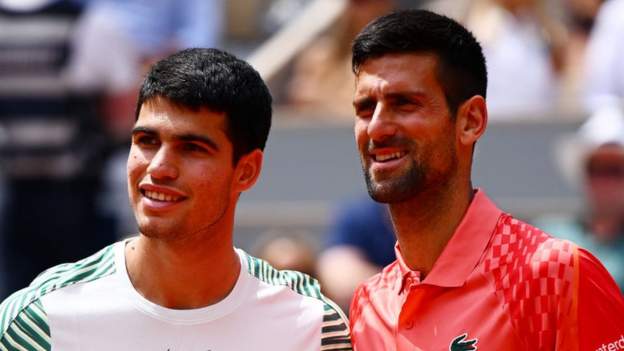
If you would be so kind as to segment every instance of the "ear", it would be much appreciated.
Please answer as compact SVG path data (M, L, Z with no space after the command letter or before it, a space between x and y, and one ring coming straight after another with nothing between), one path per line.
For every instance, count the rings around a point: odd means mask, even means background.
M250 189L256 182L259 177L262 166L263 158L263 153L260 149L256 149L242 156L238 161L234 173L233 184L237 193L243 192Z
M482 136L486 129L488 117L487 112L487 108L485 100L482 96L476 95L462 103L457 111L456 126L457 138L461 145L472 148L479 138Z

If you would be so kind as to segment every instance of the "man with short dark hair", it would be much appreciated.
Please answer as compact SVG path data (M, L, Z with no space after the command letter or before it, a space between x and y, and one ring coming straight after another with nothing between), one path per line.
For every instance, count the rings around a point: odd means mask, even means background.
M481 47L470 32L453 20L427 11L408 10L377 18L356 37L353 46L353 68L356 78L354 104L356 115L354 130L369 193L376 201L388 203L398 240L396 248L397 260L357 289L350 309L354 350L595 350L618 342L624 332L624 302L617 286L597 259L573 243L556 239L504 213L482 191L471 186L471 169L474 146L485 131L487 122L486 92L487 74Z
M141 235L112 245L79 262L57 266L42 273L31 285L8 298L0 307L0 350L272 350L351 350L348 327L341 311L321 294L317 281L299 272L275 270L267 264L233 247L233 226L235 207L240 194L253 186L260 173L264 148L271 122L271 95L257 72L242 60L216 49L187 49L154 64L140 90L127 168L129 196ZM89 233L85 227L85 241Z

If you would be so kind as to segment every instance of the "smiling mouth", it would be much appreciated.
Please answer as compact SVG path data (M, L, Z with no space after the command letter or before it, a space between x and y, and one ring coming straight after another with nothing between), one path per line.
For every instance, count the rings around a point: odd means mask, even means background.
M401 158L407 154L406 152L402 151L397 151L397 152L381 154L371 154L372 159L376 162L387 162Z
M172 195L154 191L141 190L142 195L151 200L163 202L177 202L183 199L183 197L181 196Z

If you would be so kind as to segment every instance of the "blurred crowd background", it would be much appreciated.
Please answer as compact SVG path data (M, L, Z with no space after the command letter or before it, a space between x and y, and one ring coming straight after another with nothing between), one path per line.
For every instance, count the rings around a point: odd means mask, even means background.
M264 169L259 184L240 199L235 232L236 245L271 262L278 268L302 270L320 279L325 292L346 308L355 285L394 259L394 237L385 207L368 200L352 134L352 92L354 81L350 68L350 41L371 19L398 8L428 8L453 17L471 29L483 46L489 71L488 102L491 120L485 137L476 148L473 185L483 188L504 209L556 235L574 240L601 258L621 287L624 283L624 0L149 0L0 0L0 273L0 293L2 297L27 284L42 269L89 255L104 245L137 232L127 198L125 167L137 91L146 68L163 56L186 47L218 47L249 61L267 81L275 98L274 125L267 145Z

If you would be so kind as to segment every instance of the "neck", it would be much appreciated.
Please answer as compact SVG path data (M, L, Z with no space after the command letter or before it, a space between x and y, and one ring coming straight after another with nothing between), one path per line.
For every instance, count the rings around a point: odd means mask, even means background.
M465 184L448 184L441 189L437 189L424 192L406 202L390 204L390 210L402 256L409 268L420 272L423 278L430 272L435 262L452 236L462 219L472 199L473 191L469 181Z
M232 226L229 230L205 232L200 235L193 235L197 239L167 241L159 238L152 238L142 235L127 244L125 250L127 270L134 288L148 300L164 307L176 309L190 309L208 306L223 300L232 290L238 278L240 271L240 261L233 247L232 238Z

